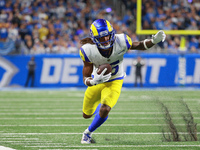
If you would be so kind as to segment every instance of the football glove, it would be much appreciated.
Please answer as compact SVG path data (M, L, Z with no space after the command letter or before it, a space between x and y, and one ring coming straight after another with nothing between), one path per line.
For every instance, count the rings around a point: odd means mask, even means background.
M107 70L107 68L106 68L100 73L102 74L97 74L97 70L98 70L97 68L94 72L94 77L91 81L90 79L90 83L91 85L95 85L108 81L109 80L111 76L111 72L108 74L104 75L104 74Z
M161 30L159 31L154 35L152 35L152 39L151 40L153 44L156 44L160 42L161 40L163 43L166 37L166 33L165 35L164 31Z

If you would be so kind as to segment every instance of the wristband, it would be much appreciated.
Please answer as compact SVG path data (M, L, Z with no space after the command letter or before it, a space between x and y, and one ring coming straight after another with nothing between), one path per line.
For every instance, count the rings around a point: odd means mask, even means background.
M145 39L143 42L143 44L146 50L149 49L146 44L146 41L149 39Z
M87 84L87 80L91 77L87 77L85 80L84 84L87 86L89 86Z

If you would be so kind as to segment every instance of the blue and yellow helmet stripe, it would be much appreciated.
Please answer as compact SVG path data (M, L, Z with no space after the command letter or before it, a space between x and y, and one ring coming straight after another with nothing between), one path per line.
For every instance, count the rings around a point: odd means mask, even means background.
M111 22L109 22L106 20L107 25L109 33L110 32L113 30L113 29L110 23Z
M93 33L94 36L99 36L97 29L93 23L90 28L90 29Z

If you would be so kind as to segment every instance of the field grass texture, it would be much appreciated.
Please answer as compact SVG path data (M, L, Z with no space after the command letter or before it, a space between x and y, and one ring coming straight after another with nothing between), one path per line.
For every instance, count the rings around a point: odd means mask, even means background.
M10 147L11 148L21 150L36 150L40 149L45 150L49 149L60 150L73 149L114 150L151 149L151 150L158 149L166 150L169 149L200 149L200 139L198 130L200 121L200 91L184 90L173 91L167 90L160 91L156 90L136 90L122 91L121 95L117 103L110 112L108 120L92 134L97 143L88 145L83 145L80 143L83 131L89 126L93 118L89 119L82 119L82 107L84 91L56 90L43 91L35 90L26 90L24 91L0 91L0 146ZM197 141L191 140L187 128L187 124L183 117L183 116L191 118L191 114L196 127ZM179 136L180 142L173 141L173 136L170 131L170 127L166 119L166 109L162 109L164 105L166 107ZM170 137L171 141L165 139ZM166 137L163 136L163 132L165 133Z

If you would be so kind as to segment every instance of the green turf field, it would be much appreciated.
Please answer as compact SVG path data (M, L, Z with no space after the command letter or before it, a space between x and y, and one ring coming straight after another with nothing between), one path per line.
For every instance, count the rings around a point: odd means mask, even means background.
M123 90L117 104L111 111L108 119L100 128L96 130L93 136L97 143L89 145L84 145L80 144L82 133L88 126L91 123L92 119L87 120L82 118L82 100L84 95L84 91L73 91L67 90L55 91L41 91L32 90L28 91L0 91L0 146L9 147L14 149L23 150L54 149L58 150L74 149L113 150L152 149L150 150L159 149L165 150L178 149L200 149L200 138L198 130L200 121L200 91L185 90L171 91L138 90L128 91ZM163 113L163 109L158 101L162 102L166 106L167 106L173 121L180 133L181 142L166 142L163 137L162 132L163 128L167 133L167 127ZM193 115L195 124L197 122L198 141L190 141L184 142L183 134L186 133L185 123L182 118L183 114L188 115L188 112L185 106L179 101L183 98L183 102L186 102Z

